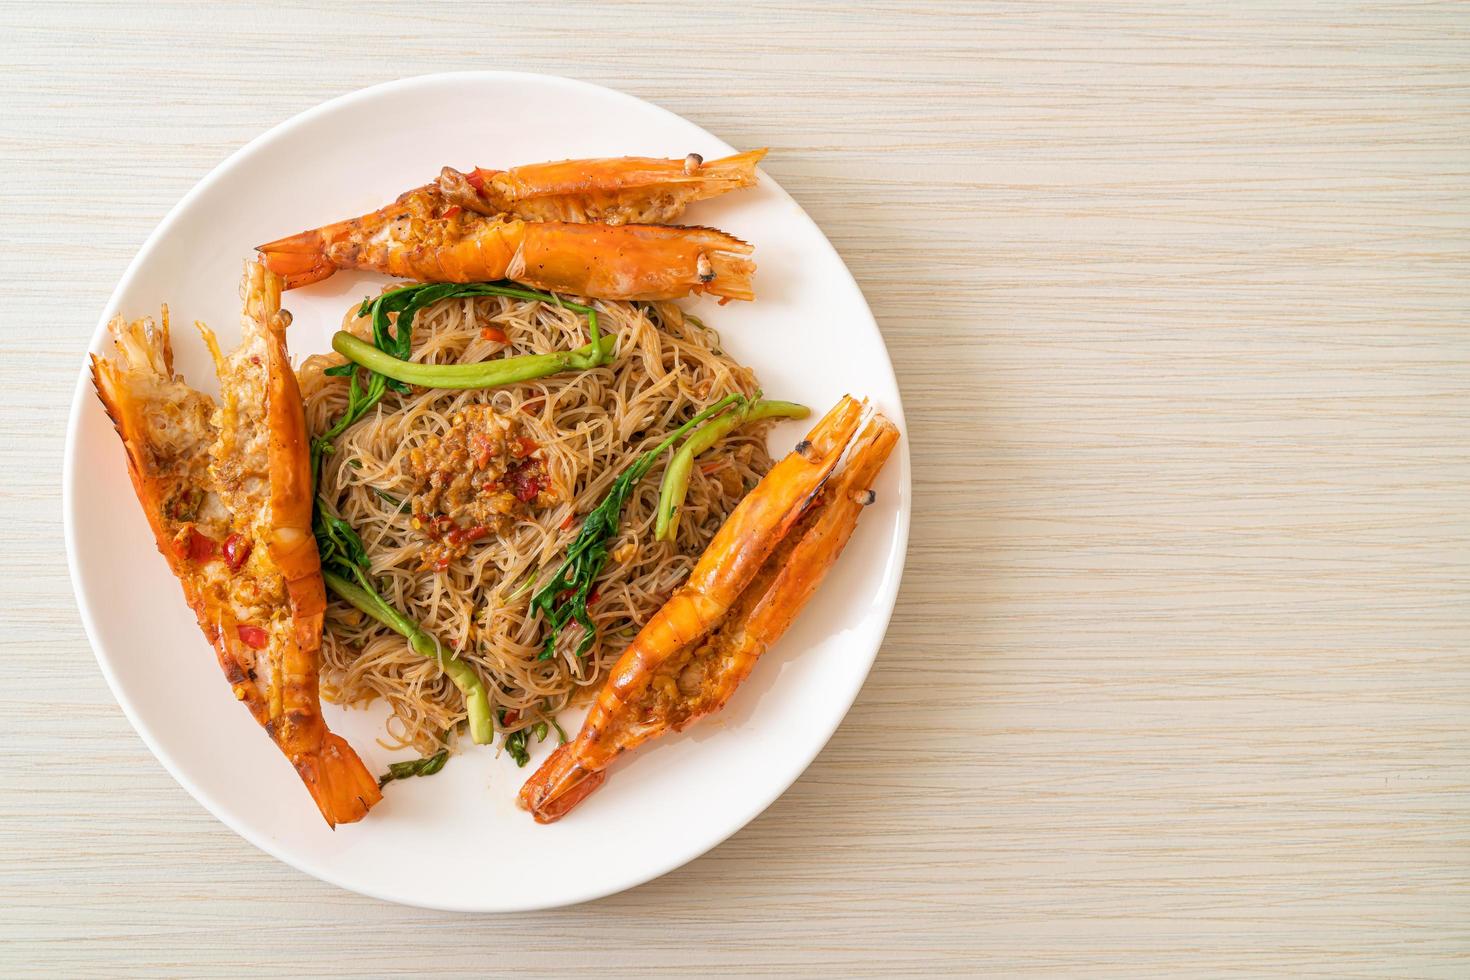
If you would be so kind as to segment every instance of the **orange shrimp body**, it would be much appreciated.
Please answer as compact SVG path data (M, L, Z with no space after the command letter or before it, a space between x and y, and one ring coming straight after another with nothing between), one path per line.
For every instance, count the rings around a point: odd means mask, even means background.
M847 543L863 505L872 501L869 487L897 441L897 429L877 415L857 439L843 472L827 481L857 427L864 406L845 398L814 428L807 441L777 465L736 508L704 553L689 579L650 620L615 665L576 739L555 751L523 787L519 802L544 824L559 819L605 781L607 766L621 753L719 710L749 673L759 656L784 633Z
M506 214L534 221L603 222L608 224L645 223L662 224L676 220L689 204L757 184L756 167L768 151L763 148L706 163L697 153L680 159L631 157L564 161L523 166L501 171L478 168L466 174L445 166L437 185L447 201L486 215Z
M284 336L291 317L280 309L280 281L260 265L248 264L242 290L245 305L242 345L227 358L220 355L211 333L200 326L215 358L222 392L219 406L174 374L166 308L161 326L148 319L110 322L118 358L91 358L94 384L125 445L130 476L158 544L214 650L234 694L290 760L330 826L360 820L381 797L377 783L347 742L328 730L319 710L318 671L325 594L311 525L312 499L306 426L298 384L289 363Z
M682 226L581 224L557 221L535 222L509 216L486 216L447 203L438 187L428 186L403 194L395 204L372 213L258 246L266 264L292 288L324 279L340 268L364 269L425 282L478 282L506 278L551 291L612 300L668 300L700 292L743 301L753 299L751 245L715 229Z

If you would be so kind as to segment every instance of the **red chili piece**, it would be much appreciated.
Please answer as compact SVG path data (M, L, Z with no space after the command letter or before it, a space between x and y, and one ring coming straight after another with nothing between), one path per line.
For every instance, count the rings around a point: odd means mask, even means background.
M248 559L253 549L253 543L238 533L232 533L225 540L222 547L224 561L231 572L238 572Z
M445 537L449 544L455 546L479 540L489 535L489 529L481 524L467 528L453 528Z
M202 563L214 558L216 551L216 542L200 532L191 525L186 534L181 534L179 538L175 538L175 548L180 557L185 558L197 563Z
M532 467L526 466L512 471L509 475L513 495L521 502L529 502L535 498L541 489L541 484L537 475L531 471Z
M268 636L265 630L259 626L241 624L237 626L237 633L241 642L254 649L263 649L267 646Z
M469 440L474 456L474 461L477 467L482 469L486 467L493 453L494 446L489 438L479 431L475 431L470 434Z

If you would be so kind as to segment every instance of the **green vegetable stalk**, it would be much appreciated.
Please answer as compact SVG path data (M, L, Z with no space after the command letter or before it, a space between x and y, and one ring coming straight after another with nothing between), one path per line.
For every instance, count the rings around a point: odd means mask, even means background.
M410 383L438 387L491 387L532 379L565 370L583 370L609 363L614 353L614 339L600 334L597 312L591 307L570 303L552 294L504 283L410 284L364 300L358 316L371 316L374 343L370 345L343 331L334 336L333 347L351 358L349 363L327 369L327 375L349 377L348 409L328 430L311 442L312 472L316 475L321 455L333 452L333 441L374 407L388 390L408 395ZM492 295L547 302L587 316L590 344L571 352L501 359L477 365L416 365L408 360L412 352L412 323L419 310L443 299ZM398 378L405 365L419 378L421 370L458 372L459 378L480 379L480 383L436 384L431 373L425 381ZM341 348L338 343L373 362L368 365ZM369 368L365 381L359 380L359 365Z
M804 406L790 402L758 400L746 403L707 423L687 439L674 454L666 469L661 486L655 528L655 540L672 540L677 534L680 508L687 494L694 459L730 432L747 423L775 417L798 419L807 417L811 412Z
M493 739L493 722L488 695L481 679L470 664L456 658L416 622L399 612L379 594L369 576L370 565L364 546L355 531L344 521L326 513L318 501L315 529L325 583L334 593L365 614L403 636L414 651L437 662L464 697L472 742L488 745Z
M468 364L426 364L402 360L344 331L337 331L332 340L333 349L353 362L393 381L440 389L475 389L497 387L535 379L570 370L587 370L607 363L614 350L616 337L607 335L576 350L543 354L524 355Z

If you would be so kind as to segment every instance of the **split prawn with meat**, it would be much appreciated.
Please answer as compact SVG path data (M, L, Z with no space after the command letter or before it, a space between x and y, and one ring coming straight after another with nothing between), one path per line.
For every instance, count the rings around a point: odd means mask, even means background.
M361 269L424 282L466 283L506 278L550 291L610 300L657 301L704 293L723 299L753 300L751 246L729 234L706 227L668 225L689 203L753 185L761 150L705 164L696 154L681 160L633 158L568 161L495 171L476 169L466 174L445 167L438 181L403 193L394 203L367 214L292 235L258 247L267 265L293 288L326 279L339 269Z
M345 739L329 731L320 713L318 676L325 593L312 526L312 486L302 401L284 341L290 315L280 308L280 280L260 264L248 262L242 286L242 344L226 357L204 325L198 326L214 358L221 389L219 403L188 385L173 369L172 341L166 308L162 320L114 318L109 325L116 357L92 357L93 383L122 440L133 485L157 542L215 653L234 694L291 762L329 825L359 821L381 797L377 782Z

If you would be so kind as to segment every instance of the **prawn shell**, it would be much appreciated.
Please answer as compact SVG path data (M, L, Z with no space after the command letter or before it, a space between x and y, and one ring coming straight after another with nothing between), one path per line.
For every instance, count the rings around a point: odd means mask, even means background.
M666 224L676 221L689 204L757 184L756 168L767 152L764 148L706 162L695 153L680 159L633 157L568 160L519 166L504 170L475 169L472 176L444 166L437 185L446 200L472 211L491 216L503 214L534 221L603 222L607 224Z
M293 629L282 655L283 722L271 731L292 762L329 825L359 821L382 797L377 782L345 740L328 730L320 712L319 680L320 648L326 600L318 553L312 529L313 493L308 434L299 386L291 366L285 336L291 317L279 308L282 281L262 264L252 262L247 269L247 316L264 329L266 340L266 413L271 525L265 546L284 577Z

